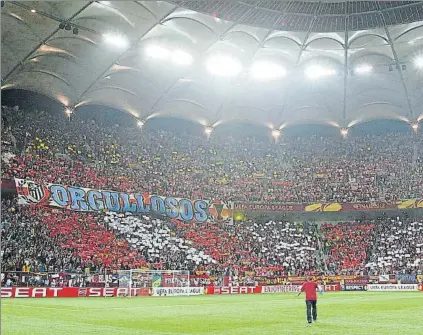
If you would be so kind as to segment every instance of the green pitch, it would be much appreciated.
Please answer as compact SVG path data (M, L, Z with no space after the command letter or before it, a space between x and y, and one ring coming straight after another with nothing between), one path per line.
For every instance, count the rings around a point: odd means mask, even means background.
M255 335L278 334L316 334L333 335L344 334L395 335L423 335L423 292L403 293L334 292L319 296L318 309L318 323L306 328L304 297L297 297L292 293L260 295L250 295L178 297L100 298L1 299L2 335L100 335L126 335L149 334L154 335L177 334L195 335L200 334Z

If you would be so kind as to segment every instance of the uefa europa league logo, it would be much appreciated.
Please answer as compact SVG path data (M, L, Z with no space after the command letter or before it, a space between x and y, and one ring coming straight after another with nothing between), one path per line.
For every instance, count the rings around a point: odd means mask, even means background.
M219 221L223 220L223 218L222 214L224 205L222 204L214 204L215 210L216 208L217 218L215 218Z

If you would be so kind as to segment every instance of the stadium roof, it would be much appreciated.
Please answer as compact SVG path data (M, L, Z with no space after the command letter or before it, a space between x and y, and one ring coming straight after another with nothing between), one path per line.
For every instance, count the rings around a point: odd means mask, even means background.
M423 118L423 1L243 1L74 1L60 2L28 1L22 2L2 1L2 67L2 89L16 88L30 90L52 97L70 108L93 104L113 107L127 112L144 121L152 117L169 116L190 119L207 126L239 120L262 124L274 128L297 123L326 123L343 128L371 119L396 118L412 123Z

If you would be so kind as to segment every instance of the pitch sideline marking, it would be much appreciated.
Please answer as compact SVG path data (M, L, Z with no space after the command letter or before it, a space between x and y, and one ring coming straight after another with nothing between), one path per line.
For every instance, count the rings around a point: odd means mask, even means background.
M199 304L176 304L172 305L165 305L145 306L123 307L118 307L90 308L86 309L90 311L113 310L139 309L161 308L172 307L186 307L191 306L195 307ZM36 308L51 310L59 310L76 311L80 311L80 308L71 308L56 306L57 307L41 306L36 306ZM281 302L285 300L280 299L275 300L271 300L261 301L254 302L257 304L264 303L269 304L267 303ZM355 300L364 299L364 297L355 297L353 298L341 299L337 299L333 301L350 301ZM30 308L35 306L34 305L26 304L5 304L7 305L14 306L26 307ZM212 306L227 305L224 303L213 303L209 304L204 304L204 306ZM232 305L245 304L245 302L235 302L227 304L228 305Z
M93 311L110 310L143 309L158 308L177 307L181 307L196 306L199 304L173 304L171 305L160 305L144 306L124 307L120 307L88 308L87 310ZM36 308L51 310L80 311L80 308L71 308L63 307L55 306L57 307L40 306L36 306ZM333 302L341 302L359 300L364 299L369 300L367 299L375 296L367 297L363 296L330 300ZM235 302L227 304L228 303L216 303L204 304L204 306L208 306L231 305L245 304L245 302ZM281 299L278 299L276 300L256 301L255 304L270 303L281 302L285 300ZM34 305L26 304L5 304L3 299L2 305L18 306L22 307L26 307L30 308L35 306ZM328 301L324 299L318 301ZM295 296L290 297L295 299ZM293 300L296 301L301 301L299 300Z

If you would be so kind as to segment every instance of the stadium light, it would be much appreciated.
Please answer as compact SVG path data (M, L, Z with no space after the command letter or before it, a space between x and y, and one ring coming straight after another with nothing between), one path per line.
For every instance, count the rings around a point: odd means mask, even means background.
M210 136L213 130L213 128L211 127L206 127L205 130L205 134L208 136Z
M261 80L269 80L276 79L282 77L286 75L286 70L281 66L277 64L269 62L263 61L258 61L253 64L253 65L251 69L251 74L254 79Z
M206 66L208 71L213 74L220 76L235 76L239 74L242 70L242 66L239 60L230 56L220 55L216 55L209 58Z
M280 134L280 131L276 129L273 129L272 132L272 137L276 139L279 138Z
M192 63L193 59L192 55L182 50L175 50L172 54L172 59L173 63L180 65L189 65Z
M153 45L148 46L145 50L147 56L152 58L164 60L168 59L170 55L170 51L166 48L156 45L153 44Z
M348 134L348 129L346 128L342 128L341 131L341 135L345 138Z
M372 72L373 68L371 65L365 64L361 64L355 68L355 72L359 74L367 74Z
M413 125L412 123L412 128L416 133L417 131L419 126L418 123L414 123Z
M327 68L317 65L311 65L305 69L305 74L307 78L312 79L317 79L322 77L331 76L336 74L335 70L331 68Z
M416 57L414 60L414 63L417 68L419 68L423 69L423 56L418 56L420 57Z
M65 111L66 117L67 115L69 122L71 119L71 117L73 113L73 110L70 108L66 108Z
M105 42L116 47L121 48L126 48L129 46L129 42L127 38L124 36L119 34L107 33L102 35Z
M141 120L140 119L137 123L138 127L140 127L141 128L144 124L145 123Z

